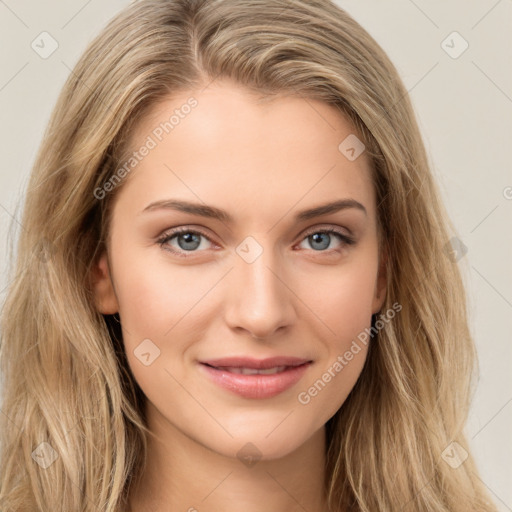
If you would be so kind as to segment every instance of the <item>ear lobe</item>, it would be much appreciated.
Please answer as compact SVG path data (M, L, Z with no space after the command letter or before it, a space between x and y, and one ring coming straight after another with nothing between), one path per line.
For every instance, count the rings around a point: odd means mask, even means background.
M378 273L376 281L375 292L374 298L372 306L372 314L378 313L381 309L384 303L386 297L387 283L387 267L388 255L387 248L384 246L381 256L380 260Z
M94 297L96 309L103 314L112 314L117 313L119 309L117 300L110 275L110 271L107 253L106 250L101 256L91 272L91 278Z

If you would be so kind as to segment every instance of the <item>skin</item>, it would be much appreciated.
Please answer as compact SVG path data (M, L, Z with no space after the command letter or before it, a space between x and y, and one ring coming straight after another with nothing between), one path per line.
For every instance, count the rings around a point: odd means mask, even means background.
M146 398L148 424L156 439L150 438L147 465L131 495L131 511L245 511L249 512L324 511L325 503L322 487L325 474L325 424L340 408L359 377L367 352L366 346L305 406L298 401L298 393L306 391L351 345L359 333L371 325L371 314L379 311L385 299L384 256L379 259L375 194L365 153L351 162L337 148L355 130L336 108L318 101L288 96L261 103L254 94L225 79L200 90L185 92L156 105L132 135L131 147L139 148L155 127L193 96L199 105L139 163L117 195L113 210L108 248L95 269L94 287L98 310L105 314L119 313L129 365ZM251 356L258 359L279 355L302 357L314 361L297 385L270 399L247 399L219 387L199 371L198 360L236 355ZM202 203L225 209L233 218L233 224L166 208L141 213L149 203L170 198ZM293 220L297 212L340 199L352 198L365 206L366 213L353 207L300 222ZM200 236L200 246L186 252L187 241L177 236L160 246L158 237L179 226L202 229L211 241ZM160 355L147 367L133 352L147 338L160 349ZM264 251L250 264L235 250L250 235ZM248 442L256 446L262 458L250 468L236 455ZM316 242L308 236L331 227L353 237L357 243L349 246L335 235L319 235ZM186 257L177 256L165 248L185 253Z

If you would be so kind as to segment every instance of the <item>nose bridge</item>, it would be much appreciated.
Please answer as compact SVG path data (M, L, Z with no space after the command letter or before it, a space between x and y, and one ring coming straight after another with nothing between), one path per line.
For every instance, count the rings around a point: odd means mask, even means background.
M278 253L269 246L265 247L253 237L247 237L236 249L237 254L235 260L234 270L231 274L232 283L230 287L231 291L227 319L231 327L241 327L251 332L255 337L262 338L269 336L278 329L291 323L295 313L292 301L292 294L283 281L280 272L282 265Z

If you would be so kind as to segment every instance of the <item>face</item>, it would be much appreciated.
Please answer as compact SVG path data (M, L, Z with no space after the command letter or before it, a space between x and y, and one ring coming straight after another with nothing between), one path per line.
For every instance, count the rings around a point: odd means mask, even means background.
M229 81L215 82L204 90L181 94L155 106L133 134L131 146L134 151L146 146L116 197L111 220L108 250L98 264L95 285L97 308L103 313L119 312L125 348L131 370L147 398L148 421L181 433L216 452L233 458L248 441L257 447L263 458L274 459L290 453L319 431L342 405L361 373L368 347L360 343L358 352L351 348L358 335L370 326L372 313L378 312L384 300L385 278L379 270L376 201L366 154L350 159L337 146L355 131L337 109L322 102L289 96L258 104L257 97ZM175 113L172 131L165 125ZM338 207L322 208L336 202Z

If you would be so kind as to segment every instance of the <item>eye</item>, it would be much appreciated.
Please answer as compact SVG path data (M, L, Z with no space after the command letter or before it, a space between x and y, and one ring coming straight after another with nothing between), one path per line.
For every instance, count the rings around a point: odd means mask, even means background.
M308 232L302 243L307 242L310 244L314 251L319 252L330 252L330 250L338 250L346 246L355 244L355 240L341 231L334 228L318 229ZM333 235L337 238L339 243L338 247L333 247L329 248L333 239ZM327 251L324 249L330 249Z
M201 252L197 249L205 249L202 239L204 239L211 243L213 243L207 235L200 231L183 227L181 228L177 228L163 234L157 241L161 247L181 257L188 257L186 253ZM169 243L171 242L176 242L176 244Z
M201 252L209 248L207 244L213 244L212 239L201 231L184 226L170 230L163 234L157 241L162 248L180 257L189 257L190 253ZM325 252L338 251L345 246L355 244L355 240L344 233L340 230L333 228L319 229L317 228L304 236L302 243L308 241L315 252ZM338 239L338 247L329 247L333 241L333 237Z

